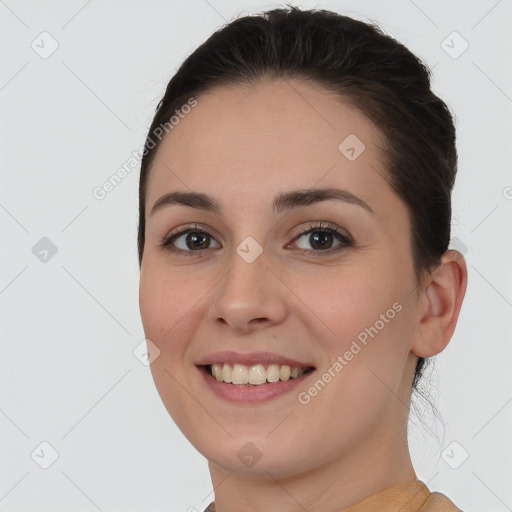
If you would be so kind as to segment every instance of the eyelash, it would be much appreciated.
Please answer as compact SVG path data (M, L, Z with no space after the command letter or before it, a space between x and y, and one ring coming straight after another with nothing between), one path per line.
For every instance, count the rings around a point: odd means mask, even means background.
M294 237L293 241L313 232L326 232L331 234L341 242L333 248L324 251L320 250L316 251L313 250L299 249L295 251L302 255L317 256L329 255L338 252L352 246L355 242L351 237L343 233L333 224L329 222L321 222L317 224L310 223L308 227L301 228L299 233ZM190 250L186 251L176 248L171 245L176 239L183 235L190 233L197 233L204 234L210 237L212 236L205 230L198 229L197 224L194 224L194 226L185 228L177 232L169 234L161 240L160 247L183 256L193 256L204 251L200 250L194 251Z

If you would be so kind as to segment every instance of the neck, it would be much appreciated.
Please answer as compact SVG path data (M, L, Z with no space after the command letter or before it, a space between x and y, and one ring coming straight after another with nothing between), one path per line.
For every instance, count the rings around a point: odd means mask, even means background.
M406 427L398 430L385 421L378 432L374 431L370 439L365 439L345 454L307 472L281 479L272 478L270 472L264 471L258 475L234 473L210 461L209 466L215 493L216 512L237 512L241 511L260 512L301 512L305 510L326 511L342 511L383 490L401 484L417 480L410 457L407 441Z

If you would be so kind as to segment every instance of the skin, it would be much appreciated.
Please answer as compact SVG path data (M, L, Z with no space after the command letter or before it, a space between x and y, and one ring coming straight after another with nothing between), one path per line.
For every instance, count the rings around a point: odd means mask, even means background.
M466 287L467 271L463 255L451 250L444 254L442 264L418 284L413 271L408 208L386 183L382 154L383 134L358 110L317 86L300 80L277 80L244 86L222 86L197 97L198 105L161 141L151 172L146 195L146 238L140 278L140 308L145 334L161 351L151 366L156 387L169 413L189 441L208 459L218 512L246 511L340 511L386 488L416 480L407 445L407 422L416 357L430 357L444 350L453 334ZM211 393L193 362L217 350L270 351L315 365L315 376L291 392L267 403L231 404ZM275 195L294 189L329 186L347 189L368 203L375 215L354 204L330 200L276 214L270 209ZM298 393L305 391L344 354L363 329L371 326L397 302L403 307L307 405L298 402ZM162 239L176 228L196 222L211 235L210 247L186 256L158 247ZM151 207L161 195L176 190L202 192L212 196L222 205L221 215L175 204L150 215ZM337 238L316 248L309 233L298 239L298 229L320 221L330 221L354 239L354 244L327 256L320 253L341 243ZM337 147L350 134L356 134L367 148L355 161L349 161ZM236 253L237 246L250 235L264 250L250 265ZM261 452L261 459L249 468L238 459L237 452L249 441ZM186 234L175 244L187 251Z

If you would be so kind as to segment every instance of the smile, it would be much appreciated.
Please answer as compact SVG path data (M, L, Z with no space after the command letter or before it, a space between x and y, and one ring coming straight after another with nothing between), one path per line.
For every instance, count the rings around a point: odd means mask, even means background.
M274 364L270 364L265 367L263 364L256 364L248 366L241 364L217 363L207 366L208 373L218 381L235 385L242 385L259 386L280 381L287 381L290 379L297 379L314 368L308 367L302 367Z
M306 369L294 367L282 368L288 365L276 365L279 371L279 376L283 370L284 380L279 379L273 382L268 380L270 372L270 379L276 378L277 370L271 365L266 369L262 364L263 370L258 365L247 366L234 364L230 382L224 382L224 372L225 364L217 363L218 367L214 364L197 367L200 372L207 387L214 395L228 402L239 404L245 404L267 403L281 396L289 395L298 386L316 372L313 367ZM255 366L259 369L253 371L253 380L256 371L260 382L266 372L265 381L260 384L250 384L249 377L251 370ZM215 365L218 376L220 380L211 373ZM235 369L239 366L243 366L243 369ZM228 365L227 372L229 372L231 365ZM286 379L289 370L290 376Z

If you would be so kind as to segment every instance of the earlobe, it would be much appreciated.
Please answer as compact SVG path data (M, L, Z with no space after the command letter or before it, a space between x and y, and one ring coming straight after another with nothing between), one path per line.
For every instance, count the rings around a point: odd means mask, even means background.
M441 263L429 276L422 291L424 300L419 301L418 320L416 334L410 350L417 356L426 358L434 356L446 348L454 332L467 285L467 269L465 260L462 254L454 250L449 250L443 255Z

